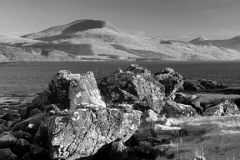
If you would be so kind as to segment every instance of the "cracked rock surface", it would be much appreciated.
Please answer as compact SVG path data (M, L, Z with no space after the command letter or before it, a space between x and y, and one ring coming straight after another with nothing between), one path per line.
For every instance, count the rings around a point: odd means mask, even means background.
M91 109L77 109L71 117L70 115L64 116L54 116L50 121L49 125L50 155L51 159L66 159L68 160L73 159L84 158L89 157L95 154L100 148L106 144L114 141L120 139L124 141L130 138L132 134L136 131L140 122L141 112L134 110L128 113L118 109L108 109L101 109L97 110Z

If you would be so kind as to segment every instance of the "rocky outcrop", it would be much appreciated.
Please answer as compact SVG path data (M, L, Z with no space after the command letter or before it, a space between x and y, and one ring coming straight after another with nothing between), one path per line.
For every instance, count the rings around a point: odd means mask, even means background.
M239 109L235 103L232 100L226 99L224 100L220 103L216 105L212 106L207 106L207 107L204 112L204 115L209 116L224 116L228 115L226 116L236 115L240 113Z
M71 72L70 71L62 70L63 71L59 71L57 75L53 77L53 78L49 84L49 89L51 93L49 97L50 101L51 99L51 104L56 104L59 108L64 109L69 109L74 110L79 106L98 105L104 107L105 107L105 103L101 100L101 95L100 97L99 91L97 87L96 81L92 72L88 72L85 74L71 74Z
M116 140L121 139L123 142L130 138L137 128L140 123L141 112L137 111L133 111L129 113L126 113L118 109L110 109L101 109L97 110L91 109L78 109L70 116L54 116L49 123L49 127L50 155L52 159L76 159L89 157L94 155L100 148L109 143Z
M160 114L163 115L165 115L167 117L177 117L188 116L186 117L194 116L198 115L198 114L194 108L192 106L179 103L177 103L173 101L168 101L163 108L163 109Z
M107 105L111 106L111 104L117 104L121 103L132 104L134 108L141 110L151 109L157 112L160 112L165 97L164 86L156 80L155 76L148 71L144 68L137 65L132 65L124 72L120 72L98 79L98 86L100 90L106 101Z
M174 69L168 68L166 68L161 71L160 71L155 74L154 74L156 78L159 82L165 86L165 94L166 98L171 99L171 100L174 99L174 96L178 89L182 86L184 81L183 82L183 77L178 73L173 70Z
M168 68L153 74L145 68L138 65L132 65L124 71L119 69L115 72L105 77L99 78L97 82L92 72L88 72L85 74L73 74L69 71L63 70L58 72L49 83L49 88L43 92L21 111L20 118L16 119L14 115L6 114L6 116L0 117L0 124L1 128L0 142L5 145L0 145L4 149L8 148L20 159L49 159L67 159L71 160L80 159L98 159L101 152L106 152L107 159L117 159L121 160L128 159L138 159L143 156L149 159L154 159L168 148L166 144L170 143L170 138L163 137L159 138L160 133L156 127L155 123L160 123L163 117L170 117L193 116L198 114L192 106L179 103L172 101L177 91L183 84L182 76L172 69ZM193 106L200 105L194 102Z
M222 89L226 87L226 85L224 83L211 80L202 79L198 80L189 79L185 79L184 81L183 88L186 91L199 91L213 89Z

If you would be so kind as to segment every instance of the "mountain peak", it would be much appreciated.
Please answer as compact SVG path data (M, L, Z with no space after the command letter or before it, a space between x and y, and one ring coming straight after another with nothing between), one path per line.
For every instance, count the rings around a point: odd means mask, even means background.
M193 40L198 41L203 41L208 40L208 39L202 36L200 36L197 38Z
M240 35L237 36L231 39L239 39L240 41Z
M77 20L67 24L63 25L55 26L39 32L22 36L22 37L26 38L35 39L39 39L43 38L70 34L78 32L82 32L87 30L96 29L103 29L103 28L114 31L119 32L119 30L113 25L109 22L107 21L97 20L86 19L82 20Z

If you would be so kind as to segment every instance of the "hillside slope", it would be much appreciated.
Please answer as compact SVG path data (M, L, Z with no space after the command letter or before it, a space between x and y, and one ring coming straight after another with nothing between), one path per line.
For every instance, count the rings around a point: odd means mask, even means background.
M8 47L14 47L23 50L24 52L29 51L28 48L42 51L37 55L44 60L53 60L55 55L57 60L59 60L59 54L62 57L66 56L66 59L75 60L108 60L112 59L133 60L175 60L179 61L218 60L240 60L240 51L236 49L237 45L236 44L234 49L230 47L220 47L216 45L208 45L207 40L203 38L196 39L190 43L174 40L163 40L159 38L141 37L127 34L121 31L109 22L98 20L78 20L71 23L52 27L42 31L22 36L23 37L8 37L0 36L0 44L4 45L8 45ZM8 53L14 50L10 48ZM33 54L33 52L28 52L29 54ZM238 41L237 37L234 41ZM201 41L202 45L198 45ZM15 54L11 52L12 55Z
M232 49L236 50L240 52L240 36L236 36L236 37L230 39L220 40L211 40L205 39L201 37L196 38L196 39L189 41L189 43L196 45L201 45L214 46L221 47L225 48Z

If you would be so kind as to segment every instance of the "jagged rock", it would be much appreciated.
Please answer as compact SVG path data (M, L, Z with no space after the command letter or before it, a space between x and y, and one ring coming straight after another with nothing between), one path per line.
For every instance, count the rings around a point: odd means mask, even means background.
M126 72L131 72L135 74L138 74L151 75L151 72L145 68L140 66L137 64L131 64L126 70Z
M112 74L108 76L98 79L98 86L101 92L101 95L105 96L105 101L110 107L113 104L125 103L134 105L133 106L133 108L143 111L149 109L151 109L159 113L164 102L163 101L165 97L164 88L164 86L156 80L154 76L148 73L147 71L140 69L136 71L134 69L137 67L133 67L133 69L130 69L129 68L127 72Z
M206 90L206 88L200 84L201 83L197 80L186 79L184 80L183 89L186 91L197 91Z
M23 121L18 123L14 126L12 130L15 131L19 130L26 131L32 131L33 133L37 131L39 126L40 126L41 122L45 116L45 113L40 113L38 114L37 114Z
M145 114L142 115L142 119L148 123L150 123L158 121L160 119L157 113L150 109L146 111Z
M11 152L12 151L8 148L3 148L5 149L0 149L0 160L17 160L17 156Z
M123 72L122 69L118 68L117 70L111 73L112 74L122 73Z
M194 95L192 95L189 100L190 100L190 103L193 107L194 108L196 109L197 113L202 114L203 112L203 108L200 103L202 98L202 96L198 94Z
M51 94L49 90L48 89L40 93L38 97L37 97L32 100L32 105L37 108L39 109L39 107L43 107L43 106L51 104L49 98L50 94Z
M52 81L49 84L49 89L51 93L49 99L50 99L52 104L55 104L62 109L69 109L74 110L79 106L97 105L99 107L106 107L106 105L101 99L100 93L97 87L97 85L96 81L92 72L88 72L85 74L73 74L72 75L70 71L61 70L63 71L59 71L57 75L53 77Z
M29 153L30 145L31 145L27 140L23 139L19 139L16 143L11 149L13 153L20 157L24 156L28 151Z
M33 144L32 146L31 144L30 152L34 160L38 160L49 159L49 153L47 149L43 148Z
M16 144L17 140L15 137L10 134L6 133L5 135L4 133L0 135L0 147L1 149L6 148L10 148Z
M224 83L211 80L201 79L199 80L198 80L202 86L203 86L207 89L221 89L226 87L226 85Z
M166 68L154 74L157 80L165 86L165 94L166 98L170 99L174 99L174 96L177 91L183 84L184 83L183 78L180 74L176 72L171 68Z
M116 140L120 139L125 142L137 129L140 123L141 112L134 110L129 113L122 111L118 109L102 109L96 110L92 108L86 109L77 109L72 115L64 116L53 116L49 123L49 135L50 147L49 145L50 153L50 157L53 159L74 159L85 158L93 155L103 146Z
M199 91L209 89L221 89L226 87L226 85L224 83L211 80L202 79L198 80L189 79L185 79L183 84L184 90L189 91Z
M209 116L213 116L211 115L217 116L234 115L238 114L240 113L238 108L236 104L231 100L227 99L228 100L225 100L217 105L213 106L212 106L208 108L204 111L204 115Z
M63 106L66 108L70 108L70 100L68 96L69 94L70 79L67 77L72 73L69 71L65 70L61 70L53 77L49 84L50 95L49 98L51 104L57 104L61 103L66 105Z
M198 115L196 111L192 106L188 105L186 105L174 102L175 101L167 101L160 114L163 115L165 115L167 117L175 117L188 116L186 117L194 116Z
M123 143L121 140L117 140L117 141L112 142L110 152L110 159L113 160L123 160L127 158L128 158L128 153L127 148Z

